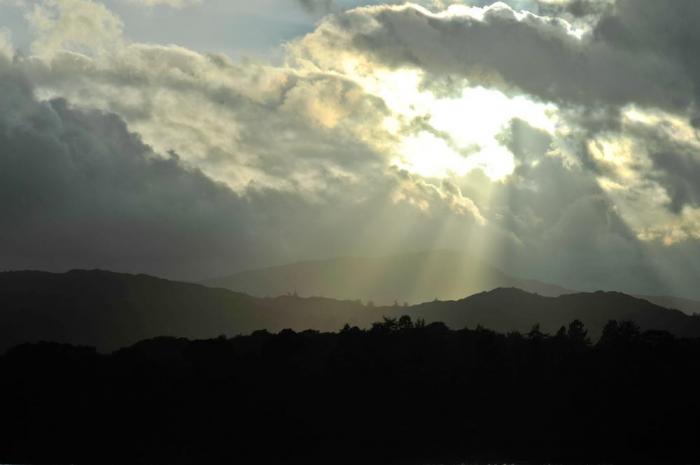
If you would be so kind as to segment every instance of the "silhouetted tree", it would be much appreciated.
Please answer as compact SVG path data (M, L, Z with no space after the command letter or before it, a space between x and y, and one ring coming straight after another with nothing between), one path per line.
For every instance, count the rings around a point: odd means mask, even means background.
M413 329L413 323L410 316L406 315L404 315L399 318L397 325L399 330L402 331L407 331Z
M118 464L123 463L229 464L353 464L370 462L391 464L456 463L626 463L643 464L700 463L700 396L700 376L696 368L700 355L700 340L678 338L659 330L641 332L635 324L609 322L597 346L587 345L588 335L580 322L574 321L551 338L537 326L525 336L515 331L505 335L483 327L455 331L438 322L427 324L404 315L375 323L369 331L345 324L338 334L286 329L276 334L259 330L249 336L192 341L169 337L147 340L106 355L93 349L53 343L24 344L0 355L0 463Z
M534 325L528 333L528 337L529 339L538 341L543 339L545 335L544 334L541 330L540 328L540 324L539 323Z
M584 324L579 320L574 320L569 324L567 332L567 336L571 343L578 349L588 347L591 343L590 339L588 336L588 332L585 328Z
M634 322L626 321L620 323L611 320L604 326L598 345L602 347L614 347L623 344L628 344L634 341L639 336L640 332L638 325Z

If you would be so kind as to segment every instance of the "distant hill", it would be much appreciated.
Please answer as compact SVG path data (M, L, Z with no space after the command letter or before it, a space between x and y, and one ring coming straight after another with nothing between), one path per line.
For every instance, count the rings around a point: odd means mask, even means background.
M285 265L240 272L229 276L204 282L208 286L225 288L261 297L282 295L295 292L303 296L321 296L343 299L360 299L380 305L388 305L394 302L414 304L434 300L452 300L499 287L515 287L531 292L547 296L556 296L572 292L559 286L510 276L498 269L468 255L452 251L431 251L374 258L354 258L350 257L301 262Z
M513 288L500 288L487 292L480 293L458 301L426 303L411 307L404 313L432 321L441 321L454 328L479 325L499 331L514 331L527 332L536 323L540 323L542 332L553 333L576 318L583 321L593 337L598 337L608 320L627 321L634 321L643 329L665 330L680 336L695 337L700 336L700 317L687 315L681 311L664 308L642 299L616 292L603 292L567 294L557 297L549 297L541 296ZM398 310L394 314L402 313Z
M696 314L700 315L700 302L695 300L688 299L670 296L661 296L639 295L637 297L651 302L663 307L680 310L690 315Z
M212 289L197 285L170 281L149 276L123 274L104 271L76 271L60 274L30 271L0 272L0 346L5 348L23 341L45 340L97 346L102 349L112 349L157 335L186 335L192 337L211 337L243 324L249 318L263 318L255 309L254 300L245 295L220 289Z
M336 331L346 324L367 327L385 316L391 318L405 314L431 322L441 321L456 329L479 325L499 331L528 331L538 322L544 332L554 332L574 319L581 319L595 337L608 320L633 320L643 329L663 329L682 336L700 336L700 317L692 317L625 294L605 292L569 294L558 297L547 297L512 288L501 288L453 301L434 301L412 306L372 306L353 301L317 297L303 298L292 295L272 298L257 298L227 290L166 280L144 275L133 275L100 271L73 271L62 274L26 271L0 273L0 351L21 343L43 340L95 346L102 350L111 350L156 336L175 336L193 338L209 338L221 335L247 334L260 328L275 332L282 329Z
M167 280L146 275L136 275L97 270L73 270L63 274L35 271L0 272L0 350L25 342L51 341L94 346L101 350L111 350L132 344L140 340L160 336L175 336L193 338L209 338L224 334L229 335L246 334L259 329L277 331L287 328L301 329L312 328L328 331L339 329L346 322L362 325L380 318L380 313L355 302L326 299L301 299L290 297L261 299L223 289L210 288L202 285Z
M331 298L370 301L377 305L390 305L394 302L416 304L435 300L457 300L473 294L498 288L516 288L544 296L555 297L576 292L554 284L510 276L498 269L463 253L452 251L429 251L416 253L370 258L358 258L348 257L300 262L239 272L225 277L203 281L204 285L224 288L260 297L277 296L297 293L301 296L323 296ZM700 312L700 302L682 298L667 296L637 295L637 297L667 308L680 310L690 315Z

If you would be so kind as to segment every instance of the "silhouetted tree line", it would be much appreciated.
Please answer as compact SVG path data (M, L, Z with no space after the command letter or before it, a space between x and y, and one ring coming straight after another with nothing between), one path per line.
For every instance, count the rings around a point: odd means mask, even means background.
M610 322L594 345L579 320L549 336L535 327L527 334L499 334L482 327L453 331L440 323L427 324L404 317L377 323L367 330L346 326L339 333L258 331L249 336L196 341L168 338L147 340L110 354L99 354L92 348L46 343L20 345L0 357L0 463L146 464L295 463L356 464L482 462L636 463L700 463L700 339L679 339L663 331L641 331L631 322Z

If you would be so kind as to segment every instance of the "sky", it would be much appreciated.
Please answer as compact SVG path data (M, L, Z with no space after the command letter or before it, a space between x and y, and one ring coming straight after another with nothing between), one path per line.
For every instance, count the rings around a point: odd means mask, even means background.
M0 0L0 268L58 270L95 268L148 273L176 279L204 279L248 268L324 257L380 255L430 249L452 249L470 252L517 276L543 280L579 290L605 289L700 298L696 283L700 277L700 55L700 3L695 0L515 0L507 2L426 0L416 3L340 0L261 0L254 2L213 0Z

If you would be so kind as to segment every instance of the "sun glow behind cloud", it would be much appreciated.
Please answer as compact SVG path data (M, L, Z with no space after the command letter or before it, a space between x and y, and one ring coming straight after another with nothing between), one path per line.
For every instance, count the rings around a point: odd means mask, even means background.
M503 180L513 172L516 164L513 155L499 140L499 136L514 118L522 119L532 126L551 134L556 130L556 106L549 104L537 103L523 96L509 97L500 91L479 86L469 87L467 83L457 95L442 96L436 95L424 85L425 77L417 70L404 69L396 71L380 70L369 75L355 74L349 76L361 84L365 91L382 99L393 113L384 120L384 128L398 140L391 163L400 168L427 178L438 178L461 177L479 168L493 181Z

